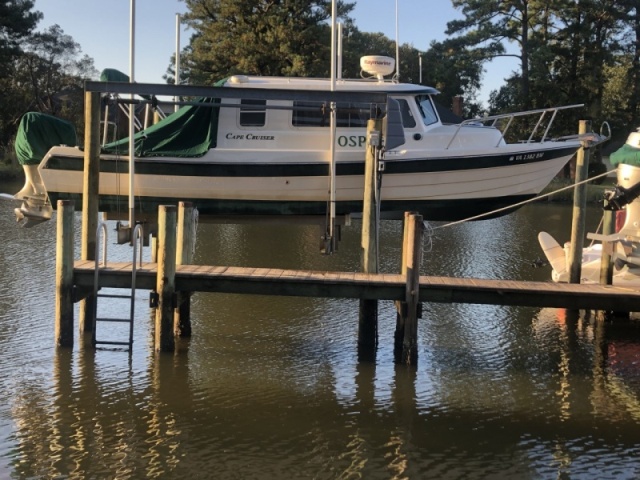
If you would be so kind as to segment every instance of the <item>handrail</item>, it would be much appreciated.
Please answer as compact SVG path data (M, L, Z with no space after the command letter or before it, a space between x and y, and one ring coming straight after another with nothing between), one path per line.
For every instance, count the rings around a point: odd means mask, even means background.
M512 123L513 119L517 117L528 116L541 114L526 143L531 143L534 135L538 129L547 113L552 112L551 120L546 128L542 138L539 143L544 143L547 137L549 131L554 121L558 111L567 109L583 107L584 103L565 106L540 109L488 116L465 120L457 125L456 130L446 147L447 151L463 127L470 125L484 124L491 121L491 127L499 130L497 126L499 120L508 119L507 125L503 130L496 146L497 148L505 136Z
M101 236L103 245L102 252L102 266L107 267L107 224L104 222L100 222L97 228L96 235L95 263L94 276L94 287L93 294L94 298L93 307L93 316L92 343L94 347L98 343L96 339L97 309L97 303L99 286L100 254L100 242ZM132 240L133 252L131 285L129 322L130 324L128 345L131 350L133 339L133 323L135 312L135 302L136 280L137 268L136 255L139 251L139 267L142 268L143 252L144 242L139 242L143 234L143 228L142 224L137 224L133 232ZM120 342L116 342L107 341L99 343L123 344ZM112 321L127 321L119 319L109 319Z
M96 346L96 321L98 304L97 300L99 287L99 271L100 263L99 256L100 240L102 236L103 247L102 252L102 266L107 267L107 224L104 222L99 222L96 232L96 242L94 259L95 261L94 276L94 280L92 312L92 328L91 332L92 336L92 345Z

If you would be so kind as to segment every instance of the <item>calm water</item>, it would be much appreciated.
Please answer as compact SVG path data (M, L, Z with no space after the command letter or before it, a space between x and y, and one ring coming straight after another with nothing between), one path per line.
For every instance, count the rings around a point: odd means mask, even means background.
M396 314L391 303L380 303L380 346L374 363L357 362L357 301L198 294L192 300L193 338L178 354L153 354L152 312L148 309L148 292L138 292L134 352L85 349L77 337L74 350L58 350L53 346L55 221L29 230L16 228L9 204L0 203L0 369L0 478L31 479L65 478L124 479L156 478L471 479L631 479L640 477L640 331L633 322L599 327L588 313L577 318L562 310L473 305L426 305L419 327L419 361L416 368L394 366L392 348ZM532 268L532 261L541 255L535 235L543 228L563 241L570 237L570 207L540 203L503 218L433 231L425 250L423 274L546 281L550 268ZM319 229L309 226L272 227L199 225L195 263L330 270L359 270L359 222L344 230L339 253L327 258L318 253ZM399 271L401 224L387 221L382 229L382 270ZM126 314L127 304L103 300L100 308L120 316ZM130 259L129 247L110 245L111 259ZM600 214L594 208L587 229L594 230ZM11 186L1 185L0 191L14 191Z

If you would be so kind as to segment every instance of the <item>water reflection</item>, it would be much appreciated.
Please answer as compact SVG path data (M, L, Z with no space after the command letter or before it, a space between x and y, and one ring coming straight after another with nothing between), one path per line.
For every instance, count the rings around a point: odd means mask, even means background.
M588 315L573 316L562 310L473 305L427 305L419 327L419 362L416 369L393 364L394 306L388 301L380 305L380 342L374 363L357 362L357 301L211 294L195 294L192 303L193 338L187 342L188 351L160 356L153 353L153 318L143 291L137 302L133 352L85 349L79 340L73 350L56 350L53 345L53 226L19 231L0 203L0 229L4 246L0 250L0 335L3 371L12 374L0 376L0 478L334 478L631 478L640 475L640 406L639 335L637 323L618 321L604 326ZM422 271L428 274L539 280L548 279L549 270L532 268L530 260L540 255L535 238L541 222L557 239L569 238L568 208L543 204L522 210L509 217L447 229L435 229ZM339 254L324 258L317 253L319 234L317 227L216 226L199 225L196 263L332 270L359 270L359 223L345 229ZM381 233L383 271L397 272L400 264L401 223L387 221ZM115 256L131 257L128 248L109 247Z

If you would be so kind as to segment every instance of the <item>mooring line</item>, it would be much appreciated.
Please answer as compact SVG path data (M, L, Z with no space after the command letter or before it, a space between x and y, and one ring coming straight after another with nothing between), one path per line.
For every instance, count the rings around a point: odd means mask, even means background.
M507 210L513 209L514 207L518 207L537 201L541 199L573 188L579 185L590 182L601 177L608 175L616 171L615 169L603 173L589 178L585 180L559 189L552 192L534 197L534 198L517 203L508 206L461 220L443 225L432 227L432 230L437 230L443 228L452 226L479 219L491 215Z

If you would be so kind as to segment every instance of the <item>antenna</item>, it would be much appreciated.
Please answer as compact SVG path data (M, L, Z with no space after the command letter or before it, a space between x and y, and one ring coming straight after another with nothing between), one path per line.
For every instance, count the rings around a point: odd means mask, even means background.
M395 13L396 17L396 72L394 76L394 79L399 82L400 78L400 74L399 69L400 65L399 52L399 40L398 17L398 0L396 0L395 5L396 3L396 9Z
M181 17L180 13L176 13L176 43L175 47L176 51L175 56L175 69L174 84L179 86L180 82L180 37L181 21ZM177 103L179 101L179 97L175 95L174 100L176 104L174 107L174 112L178 111L179 107Z

